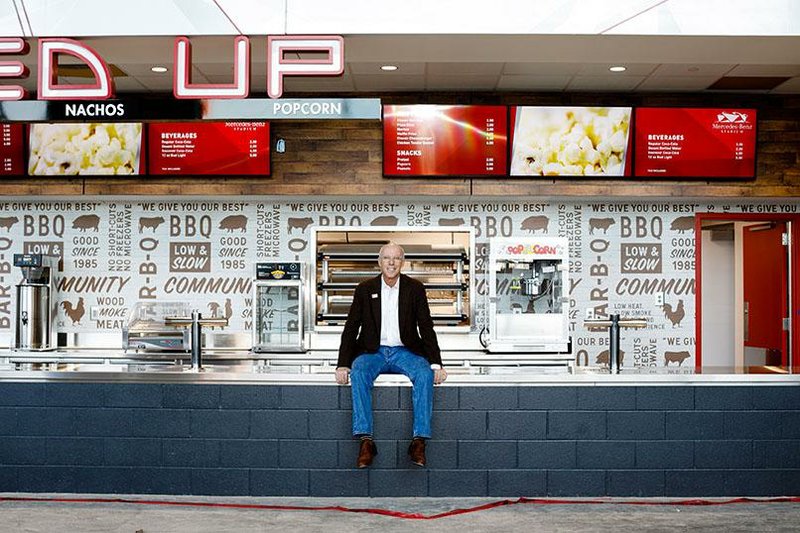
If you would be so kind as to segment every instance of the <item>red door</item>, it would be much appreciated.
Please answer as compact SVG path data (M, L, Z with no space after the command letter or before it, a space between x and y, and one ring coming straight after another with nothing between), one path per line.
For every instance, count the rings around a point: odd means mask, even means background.
M788 316L788 287L787 282L788 266L788 247L783 244L783 236L787 231L785 222L771 222L767 223L756 223L743 227L743 258L744 338L744 346L765 349L767 364L788 366L788 332L784 328L784 318Z

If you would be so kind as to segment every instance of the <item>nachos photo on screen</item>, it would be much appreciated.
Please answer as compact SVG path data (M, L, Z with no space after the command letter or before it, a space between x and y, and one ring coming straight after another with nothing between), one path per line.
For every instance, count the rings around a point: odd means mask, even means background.
M139 160L141 145L142 127L141 123L86 123L80 124L63 123L59 124L32 124L30 132L30 154L28 164L28 175L130 175L139 173Z
M631 107L518 107L517 111L512 153L511 176L594 176L598 175L619 176L625 175L625 161L631 122Z

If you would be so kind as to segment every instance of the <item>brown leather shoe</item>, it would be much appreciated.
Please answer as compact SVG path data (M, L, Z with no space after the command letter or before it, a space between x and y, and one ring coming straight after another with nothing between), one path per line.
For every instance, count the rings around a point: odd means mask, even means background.
M425 440L421 438L413 438L408 450L409 455L413 464L423 467L426 465L425 446Z
M361 441L359 453L357 459L357 468L365 468L371 465L373 460L374 456L378 454L377 447L372 439L362 439Z

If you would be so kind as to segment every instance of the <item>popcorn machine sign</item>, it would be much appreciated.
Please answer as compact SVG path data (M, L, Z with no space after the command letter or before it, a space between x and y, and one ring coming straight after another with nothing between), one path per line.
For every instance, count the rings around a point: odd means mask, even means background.
M534 255L538 256L547 255L561 255L563 252L563 246L559 244L549 244L531 243L510 245L506 246L506 253L511 256L520 255Z
M38 40L38 100L104 100L114 97L114 81L106 62L95 50L75 40L63 38L43 38ZM344 42L341 36L267 36L267 91L270 98L278 98L282 95L284 76L338 76L344 72ZM232 82L220 84L196 83L191 80L192 59L191 42L187 37L176 37L173 52L173 95L180 99L242 99L248 97L250 90L250 40L245 35L234 38L232 54L234 66ZM93 82L80 85L59 84L58 56L70 56L89 68L94 78ZM0 38L0 55L24 55L28 50L28 45L22 38ZM0 78L26 78L29 70L21 61L0 61ZM26 90L18 85L0 85L0 101L23 100L26 96ZM300 54L300 59L290 59L288 54ZM311 58L302 58L303 54L311 54Z

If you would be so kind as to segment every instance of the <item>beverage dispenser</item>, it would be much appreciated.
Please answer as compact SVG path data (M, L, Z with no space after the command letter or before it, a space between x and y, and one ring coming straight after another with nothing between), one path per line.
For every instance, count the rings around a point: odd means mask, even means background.
M57 271L59 258L41 254L13 254L13 264L21 269L22 279L16 286L16 325L13 349L42 351L56 349L57 345L55 327L57 311L57 304L55 290L55 275Z

